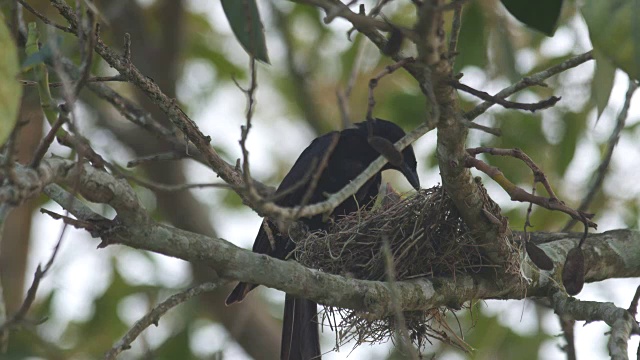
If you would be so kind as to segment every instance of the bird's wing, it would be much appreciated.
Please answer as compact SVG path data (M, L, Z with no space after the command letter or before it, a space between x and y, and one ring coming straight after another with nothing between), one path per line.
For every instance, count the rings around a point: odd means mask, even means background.
M340 132L334 131L317 138L313 140L311 144L303 151L282 181L275 194L277 194L295 186L302 180L313 176L314 172L311 166L315 164L316 169L331 147L335 136L341 136ZM280 205L289 206L298 205L301 201L307 188L306 186L299 186L296 190L284 196L275 202Z
M294 206L300 204L308 188L307 184L313 175L313 169L310 167L314 164L318 165L323 159L327 151L331 146L335 135L339 137L339 133L334 131L317 138L303 151L282 181L275 194L281 194L287 192L274 202L281 206ZM289 252L288 246L288 240L280 236L276 225L265 218L256 237L253 247L253 251L257 253L268 254L277 258L283 259ZM306 180L305 184L300 183ZM289 190L294 187L294 190Z

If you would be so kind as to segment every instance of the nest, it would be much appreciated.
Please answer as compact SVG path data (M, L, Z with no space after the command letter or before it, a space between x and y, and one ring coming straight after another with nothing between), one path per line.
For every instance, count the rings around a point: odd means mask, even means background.
M496 266L491 264L484 255L457 211L451 199L440 186L421 190L411 197L402 201L388 201L395 193L384 197L382 202L369 211L361 211L341 219L325 231L315 232L296 242L295 258L303 265L326 272L358 279L384 281L388 280L385 262L387 252L383 251L383 245L387 243L393 257L395 280L401 281L420 277L443 276L454 276L461 273L476 273L484 271L495 271ZM375 319L352 310L325 306L322 318L332 329L336 329L338 346L352 340L358 345L365 342L376 343L388 341L399 329L397 316ZM402 320L412 342L420 349L433 339L443 340L462 347L467 347L446 324L445 314L454 309L439 308L426 311L404 312ZM519 268L519 257L515 253L507 266L517 272ZM499 214L499 208L493 202L490 207Z

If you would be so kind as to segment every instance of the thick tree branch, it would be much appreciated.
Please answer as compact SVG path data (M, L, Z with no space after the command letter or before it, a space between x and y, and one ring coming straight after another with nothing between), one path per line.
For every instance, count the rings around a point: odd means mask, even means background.
M590 301L583 301L571 298L560 292L556 292L551 296L553 308L555 312L561 315L568 316L576 320L583 320L587 322L599 321L603 321L611 327L610 337L608 343L609 354L613 360L628 360L627 343L631 335L640 335L640 330L638 324L628 310L617 307L612 303L605 303Z
M145 212L126 183L101 170L85 165L80 175L79 192L90 201L107 203L115 209L118 215L109 225L102 221L95 224L105 244L118 243L139 249L151 251L193 262L206 263L224 278L265 285L325 304L354 309L369 313L373 316L392 315L394 310L391 291L387 283L352 279L308 269L293 261L287 262L239 248L224 240L200 235L155 222L150 217L139 215ZM560 281L562 265L569 250L575 247L581 234L555 234L531 233L531 237L551 258L555 265L555 271L540 273L534 265L524 265L524 269L531 282L523 286L519 278L504 273L491 278L458 274L455 278L420 279L395 283L399 296L397 306L404 310L424 310L443 305L458 305L473 299L520 299L526 296L545 296ZM640 231L618 230L600 234L591 235L582 247L585 253L586 281L597 281L609 278L640 276ZM62 180L70 182L76 174L70 174ZM127 219L134 216L138 218L134 223ZM90 221L95 219L80 219Z
M74 165L74 163L61 158L51 158L46 161L42 161L40 165L34 169L16 164L13 169L14 173L13 182L0 187L0 203L7 203L16 206L28 199L39 195L42 191L44 187L64 177L71 169ZM5 157L0 154L0 158L4 161Z

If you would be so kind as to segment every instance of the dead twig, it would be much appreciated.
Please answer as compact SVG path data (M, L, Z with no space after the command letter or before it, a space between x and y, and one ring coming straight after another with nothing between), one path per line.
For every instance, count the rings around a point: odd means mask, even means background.
M629 79L628 89L625 96L625 102L617 117L616 124L608 141L606 149L600 164L595 172L595 179L592 175L592 181L587 193L579 205L578 210L582 211L586 211L590 204L601 187L604 180L608 172L609 165L616 145L617 145L621 132L624 128L632 98L638 86L632 79ZM577 221L572 219L565 225L562 231L567 231L573 227Z
M216 282L206 283L195 286L179 293L173 295L153 308L153 309L137 321L129 330L104 356L104 360L114 360L122 352L130 348L133 341L148 327L153 324L157 326L160 318L171 309L184 302L202 293L212 291L218 288L224 282L218 281Z
M41 13L36 10L23 0L17 0L22 6L47 25L54 27L67 33L74 33L74 29L70 27L63 26L52 21Z
M59 112L58 118L49 131L42 140L38 146L31 161L29 166L34 169L38 167L42 159L45 155L51 145L57 134L62 125L69 120L67 113L61 109Z
M546 100L542 100L536 103L522 103L505 100L504 98L491 95L483 91L478 90L461 83L457 80L451 79L446 83L457 89L468 93L488 102L492 102L500 105L508 109L518 109L533 112L554 106L561 98L560 97L552 96Z
M392 73L410 63L412 63L416 60L413 58L406 58L391 65L387 66L377 75L369 81L369 89L368 104L366 116L367 120L373 120L373 110L375 106L374 90L377 86L379 81L384 77Z
M550 77L556 75L569 69L580 65L588 61L593 59L592 51L588 51L588 52L578 55L563 62L557 65L524 78L518 82L502 90L493 96L497 98L503 99L521 90L534 85L546 86L543 81ZM471 121L486 111L492 106L496 104L496 102L486 101L463 115L466 119Z
M567 214L573 218L585 223L585 226L597 228L597 224L591 220L594 215L582 212L574 209L567 206L556 197L545 198L531 194L517 186L507 179L499 169L488 164L472 156L465 157L465 167L474 168L486 174L502 187L510 196L512 201L529 202L551 210L561 211Z
M250 71L251 77L249 89L243 89L236 81L236 84L241 91L247 96L246 113L246 121L245 125L241 127L241 138L239 142L242 152L243 157L242 168L242 172L245 189L251 194L257 194L250 174L249 153L246 147L246 142L250 130L252 126L252 120L255 107L255 101L254 94L257 87L257 82L256 61L254 57L251 57L250 62Z
M49 258L43 268L40 263L36 268L31 285L28 290L22 304L16 313L10 318L0 325L0 339L6 339L6 332L15 328L27 325L37 325L46 320L46 318L36 321L31 321L26 318L28 312L35 300L40 283L47 274L55 260L63 240L67 227L64 225L54 248Z
M513 149L505 149L485 147L478 147L476 148L469 148L466 150L468 154L475 157L477 155L483 153L487 153L492 155L513 157L521 160L532 170L534 177L534 185L538 182L542 183L551 199L558 199L543 171L538 167L532 159L521 150L517 148Z
M448 52L450 67L453 69L455 63L455 59L457 51L457 46L459 34L461 27L461 21L463 1L455 1L451 3L455 4L452 23L451 28L449 41Z

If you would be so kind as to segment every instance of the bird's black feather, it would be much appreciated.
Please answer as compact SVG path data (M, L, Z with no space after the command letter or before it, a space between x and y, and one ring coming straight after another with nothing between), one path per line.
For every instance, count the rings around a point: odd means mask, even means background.
M309 194L308 205L324 201L327 195L337 192L358 176L374 160L380 155L368 142L369 136L379 136L394 143L404 136L404 130L392 123L378 118L369 122L357 123L356 127L326 134L315 139L301 154L276 191L276 195L283 194L274 202L279 205L290 207L300 205L307 193L316 169L323 161L330 150L325 166L317 179L316 187ZM283 327L282 352L283 360L320 358L320 352L318 336L316 304L312 301L287 295L285 302L285 309ZM295 248L295 244L285 235L279 234L277 227L265 218L254 243L253 251L283 259ZM361 207L370 207L377 195L381 181L381 175L379 171L354 194L334 209L331 216L336 217L347 215L356 211ZM403 164L400 166L388 164L382 169L394 169L402 172L414 187L419 187L416 169L416 158L410 145L402 153ZM226 300L227 305L241 301L256 285L240 282ZM327 224L321 215L300 219L311 231L325 229ZM272 240L264 226L269 227L273 236ZM338 135L337 143L333 143Z

